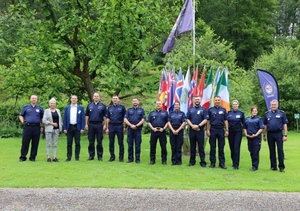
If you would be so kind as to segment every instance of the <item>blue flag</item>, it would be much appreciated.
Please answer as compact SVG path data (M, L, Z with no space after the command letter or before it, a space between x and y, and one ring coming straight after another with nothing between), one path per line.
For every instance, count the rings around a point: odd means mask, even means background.
M263 70L257 69L258 75L259 80L260 84L264 97L267 109L268 111L270 108L270 102L275 99L276 100L279 102L279 98L278 85L276 80L272 74L268 72Z
M175 43L175 38L180 34L189 31L193 29L193 13L192 0L186 0L185 4L184 4L182 9L178 16L178 17L164 46L163 49L163 53L165 54L173 49L173 47Z

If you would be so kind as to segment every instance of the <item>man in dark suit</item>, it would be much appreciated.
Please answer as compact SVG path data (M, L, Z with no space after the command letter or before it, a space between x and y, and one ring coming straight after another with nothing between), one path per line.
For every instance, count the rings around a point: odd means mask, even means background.
M64 122L63 124L64 132L67 136L67 157L66 161L70 161L72 156L72 147L73 139L75 139L75 160L79 162L80 146L80 134L84 132L85 122L85 115L83 106L79 105L77 105L78 99L76 95L72 95L71 98L71 105L66 106L64 112Z

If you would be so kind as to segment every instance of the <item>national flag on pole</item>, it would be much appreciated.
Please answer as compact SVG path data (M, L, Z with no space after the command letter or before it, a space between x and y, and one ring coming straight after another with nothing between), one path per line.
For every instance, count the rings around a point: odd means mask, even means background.
M214 81L212 85L213 92L212 93L210 101L210 107L213 107L214 105L214 97L216 94L217 86L221 73L220 68L218 68L214 78Z
M201 105L207 109L209 109L210 105L211 96L213 92L212 79L212 69L210 69L209 75L206 81L206 87L203 91L203 96L201 101Z
M201 78L199 80L198 90L197 95L201 97L202 99L203 95L203 91L205 87L205 81L204 81L205 79L206 67L204 66L201 76Z
M180 102L180 99L183 87L183 79L182 72L181 68L180 68L177 78L175 93L175 103L176 101Z
M174 98L176 86L176 82L175 73L173 69L171 73L170 71L169 78L169 83L168 100L168 108L167 108L169 112L172 111L173 111L174 107Z
M163 48L163 53L165 54L173 49L173 45L174 47L176 37L180 34L191 30L193 29L193 11L192 0L186 0L185 4L184 4L182 9L178 16L169 36Z
M217 95L221 97L221 106L225 108L227 112L230 110L229 95L229 93L227 85L226 75L225 71L223 71L218 82L215 96L217 96Z
M163 69L161 77L159 90L158 93L158 101L159 99L162 103L162 110L166 110L166 108L164 104L167 93L167 80L165 71Z
M189 99L188 100L188 108L194 107L193 106L193 97L197 95L197 85L198 71L198 67L196 67L195 71L194 71L192 79L190 83Z
M270 108L270 102L275 99L279 102L279 98L278 85L276 80L274 76L270 73L264 70L257 69L258 76L260 84L264 97L267 109L268 111Z
M188 109L188 102L190 87L190 70L188 67L188 70L186 74L184 82L182 91L180 99L181 108L179 109L182 111L186 114Z

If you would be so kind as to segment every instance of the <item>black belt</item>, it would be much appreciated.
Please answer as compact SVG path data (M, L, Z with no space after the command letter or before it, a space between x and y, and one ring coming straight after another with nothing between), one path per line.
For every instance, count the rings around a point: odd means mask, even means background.
M229 125L229 129L243 129L240 127L230 127Z
M32 124L34 123L26 123L27 126L40 126L40 123Z
M267 133L282 133L282 130L277 130L279 131L267 131Z
M89 121L90 124L102 124L102 122L100 121Z
M70 124L70 126L77 126L77 124Z
M119 126L124 124L122 123L109 123L109 125L114 126Z
M220 129L224 128L224 126L212 126L214 125L210 126L213 128Z

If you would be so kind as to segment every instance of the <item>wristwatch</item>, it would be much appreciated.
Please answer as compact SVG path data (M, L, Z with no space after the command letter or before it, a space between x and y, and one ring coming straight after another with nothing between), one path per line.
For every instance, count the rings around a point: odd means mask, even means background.
M282 135L285 137L287 137L287 135Z

